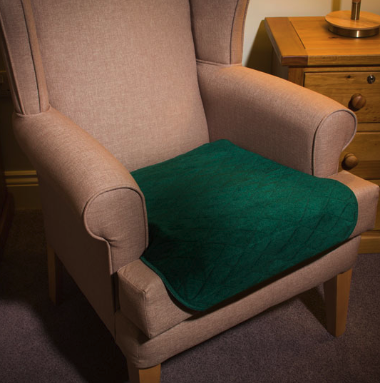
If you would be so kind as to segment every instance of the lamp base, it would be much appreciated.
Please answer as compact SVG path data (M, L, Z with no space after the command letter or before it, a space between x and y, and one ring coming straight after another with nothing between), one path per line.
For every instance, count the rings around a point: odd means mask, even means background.
M328 25L329 30L334 33L342 36L358 38L363 37L367 37L374 36L378 34L380 29L380 16L369 12L360 12L360 20L351 20L351 11L336 11L330 13L326 15L325 19Z

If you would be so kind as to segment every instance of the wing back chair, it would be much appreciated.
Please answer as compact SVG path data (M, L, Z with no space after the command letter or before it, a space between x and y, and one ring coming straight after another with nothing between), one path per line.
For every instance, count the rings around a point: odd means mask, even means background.
M48 249L50 297L55 301L59 299L59 275L63 266L68 271L111 333L127 360L131 382L159 382L161 362L226 330L281 302L321 283L325 283L328 331L338 336L344 332L347 309L351 270L357 256L360 234L374 226L378 187L345 171L338 173L338 156L355 135L356 121L354 114L334 101L275 77L242 67L243 29L248 0L80 0L0 0L2 46L10 80L15 111L13 123L16 137L38 172ZM158 275L139 259L149 244L145 196L130 172L176 157L202 145L225 138L243 148L286 166L317 177L333 178L348 186L354 193L358 202L358 221L350 237L344 242L285 273L203 312L188 309L173 298Z

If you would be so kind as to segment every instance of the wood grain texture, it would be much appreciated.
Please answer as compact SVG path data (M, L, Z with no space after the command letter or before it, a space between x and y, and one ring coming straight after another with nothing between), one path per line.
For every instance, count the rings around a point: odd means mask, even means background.
M349 172L380 185L380 35L371 37L357 39L335 35L328 30L328 25L323 17L290 17L288 18L267 18L266 23L268 32L276 53L273 59L273 73L292 82L318 92L336 100L346 107L350 107L350 102L353 96L359 94L365 99L365 103L360 104L361 108L355 112L359 122L357 135L351 144L345 149L340 158L339 166L341 171L343 158L350 153L357 157L359 162ZM359 253L374 253L380 251L380 206L378 206L375 230L363 233ZM369 82L368 76L376 77Z
M307 65L308 57L302 42L299 38L295 29L290 21L288 17L278 17L274 18L265 18L265 25L273 47L279 60L282 65Z
M353 154L358 158L359 162L357 166L350 171L352 173L369 180L376 179L380 179L380 134L376 132L358 132L354 139L342 153L340 159L340 163L342 162L344 157L349 153Z
M304 87L325 95L339 102L345 106L355 111L359 122L380 122L380 71L374 72L363 72L350 71L346 72L339 72L305 73ZM357 108L354 108L351 101L355 95L360 95L366 100L365 105L357 110ZM366 80L373 74L378 80L371 84Z
M161 368L161 364L155 366L150 368L144 369L138 369L132 364L127 360L129 379L130 379L130 383L160 383Z
M334 34L328 30L328 24L323 17L290 17L288 18L266 18L266 25L268 33L277 54L282 65L294 66L317 65L321 66L336 65L380 65L380 35L372 37L359 39L354 39L347 37L342 37Z
M379 248L380 248L380 231L372 231L364 233L361 237L361 240L359 248L359 254L370 254L377 253Z
M360 18L357 20L351 20L351 11L336 11L332 12L325 17L326 21L335 26L341 27L346 29L357 30L363 30L375 28L379 27L380 23L380 16L369 12L364 11L360 12Z
M346 323L348 308L350 288L352 273L352 268L346 272L338 275L330 280L324 283L325 302L326 306L327 330L333 335L337 337L341 336L344 332L346 328Z

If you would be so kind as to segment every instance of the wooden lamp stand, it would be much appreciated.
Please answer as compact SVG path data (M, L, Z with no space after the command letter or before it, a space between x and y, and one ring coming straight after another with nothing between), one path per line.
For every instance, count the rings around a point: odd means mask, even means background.
M379 34L380 24L380 16L369 12L360 12L361 0L352 0L352 7L351 11L338 11L332 12L325 16L325 20L327 21L329 30L334 33L343 36L356 38L373 36Z

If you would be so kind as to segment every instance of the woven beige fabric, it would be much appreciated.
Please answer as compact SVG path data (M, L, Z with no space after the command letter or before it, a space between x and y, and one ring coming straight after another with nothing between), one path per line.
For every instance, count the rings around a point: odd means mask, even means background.
M170 158L194 148L208 141L207 127L198 86L194 47L191 28L189 1L181 0L134 1L113 0L107 3L97 0L67 0L63 2L52 0L36 0L32 2L51 105L87 131L101 143L130 171L157 162Z
M353 113L333 100L286 81L244 67L220 67L201 63L198 66L201 91L212 141L220 139L228 139L238 145L282 164L313 175L327 177L337 172L340 153L351 141L356 131L356 119Z
M289 275L274 282L250 294L244 295L238 299L233 299L224 306L217 307L212 311L188 319L173 327L169 330L153 338L149 339L122 314L118 312L116 316L116 342L127 357L140 368L152 366L204 341L242 322L272 306L328 280L341 271L349 269L356 260L360 238L356 237L318 260Z
M280 79L241 66L244 21L249 0L151 0L137 1L115 0L0 0L1 43L10 80L15 111L13 123L16 137L37 171L39 178L47 241L110 331L133 367L144 368L153 366L249 318L278 303L350 269L354 264L360 239L359 234L373 226L379 187L344 172L337 174L339 154L355 135L356 121L354 114L332 100ZM352 239L327 254L320 254L317 260L267 285L245 293L202 314L184 309L169 296L161 280L139 260L148 243L148 225L144 196L130 172L135 169L169 159L213 140L226 138L238 145L288 166L315 175L335 178L352 188L359 201L359 220Z
M248 6L248 0L230 0L226 1L216 0L207 1L199 0L190 0L191 9L193 17L193 30L197 59L203 61L226 65L235 64L241 64L242 59L243 37L243 29L246 13Z

